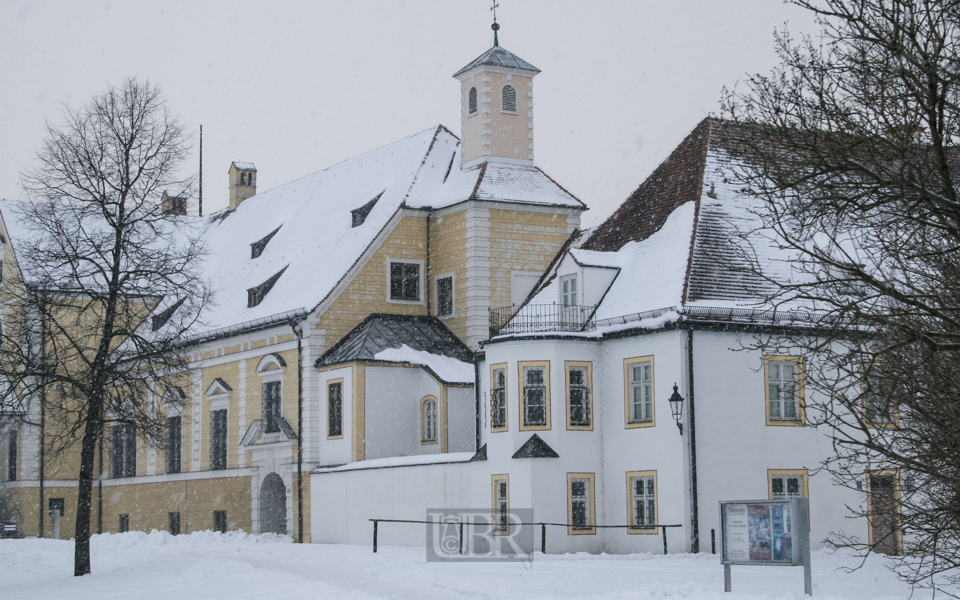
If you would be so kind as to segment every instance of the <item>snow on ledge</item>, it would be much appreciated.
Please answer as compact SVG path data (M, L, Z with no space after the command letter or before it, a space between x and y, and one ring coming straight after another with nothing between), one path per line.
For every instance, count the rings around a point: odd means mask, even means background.
M417 351L404 344L399 348L390 348L381 351L374 355L375 360L394 362L400 362L421 365L429 368L446 383L458 383L473 384L475 376L474 365L450 357L434 354L424 351Z
M426 465L469 462L476 453L470 452L457 452L457 453L405 456L376 459L355 462L335 467L313 469L311 473L316 474L330 473L350 471Z

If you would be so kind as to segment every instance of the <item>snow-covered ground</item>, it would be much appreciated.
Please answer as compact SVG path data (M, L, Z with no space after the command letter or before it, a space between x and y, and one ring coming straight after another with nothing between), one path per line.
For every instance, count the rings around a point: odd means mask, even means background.
M168 600L272 598L295 599L509 599L587 598L594 599L694 599L739 600L803 598L802 568L780 567L733 567L734 594L723 595L723 569L716 555L539 555L530 563L427 563L424 548L381 547L375 555L368 546L297 545L282 537L203 532L175 537L159 532L93 536L92 576L72 578L72 542L47 540L0 540L0 599L96 599L127 598ZM912 591L885 569L882 557L871 557L863 568L850 574L842 569L859 564L858 559L841 552L818 551L813 556L814 597L859 600L909 597ZM932 597L928 590L915 592L913 600Z

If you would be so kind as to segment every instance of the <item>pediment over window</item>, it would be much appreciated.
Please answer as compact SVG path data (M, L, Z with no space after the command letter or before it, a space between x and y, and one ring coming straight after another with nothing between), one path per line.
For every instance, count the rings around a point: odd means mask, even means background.
M216 378L208 388L205 393L206 396L213 396L226 394L234 390L230 387L226 382L220 378Z
M281 440L276 439L276 434L269 434L270 438L264 439L263 430L263 420L257 419L252 422L238 445L246 447L286 440L297 440L298 438L295 431L283 417L274 417L280 430Z
M554 450L535 433L513 454L512 458L559 458L558 453Z
M272 353L263 357L258 364L256 370L259 373L285 369L286 365L285 360L278 354Z

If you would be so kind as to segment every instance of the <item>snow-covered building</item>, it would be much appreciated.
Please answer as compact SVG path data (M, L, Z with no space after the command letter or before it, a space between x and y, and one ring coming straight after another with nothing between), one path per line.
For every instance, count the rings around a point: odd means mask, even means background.
M768 355L751 347L753 339L785 331L810 331L800 312L774 311L764 300L771 291L764 279L742 268L740 234L758 229L760 207L738 186L729 146L747 131L740 124L704 119L603 225L577 236L557 256L523 306L491 310L491 336L478 356L477 454L450 455L446 461L394 459L315 470L313 476L314 542L365 543L370 535L369 519L424 519L428 508L488 507L493 515L509 508L533 508L535 521L570 525L546 529L547 551L662 552L662 525L667 525L670 551L709 550L720 521L720 500L804 497L810 499L811 541L818 547L831 531L875 540L892 532L869 529L865 520L849 520L847 506L866 502L866 496L835 485L818 467L831 451L831 439L824 431L806 426L803 360L798 354ZM765 273L789 267L788 256L760 231L749 237ZM384 524L379 533L382 543L423 544L423 526ZM864 473L864 489L876 484L874 475ZM879 529L894 519L876 519ZM390 489L389 500L377 494Z
M489 308L521 303L578 226L584 205L533 164L533 79L540 71L497 44L455 74L461 85L462 140L440 125L266 192L257 193L257 170L253 163L233 162L229 170L229 208L204 220L204 241L211 252L202 265L215 293L214 304L193 342L192 364L178 390L157 390L151 401L166 412L168 440L163 449L127 435L120 425L108 432L92 513L104 531L166 529L184 532L210 528L284 532L310 541L310 470L385 456L436 454L474 449L476 432L473 352L489 335ZM2 430L0 493L25 533L34 534L53 518L64 538L75 529L76 471L73 458L40 466L39 427L7 422ZM18 225L16 202L0 205L7 271L17 271L17 246L25 232ZM165 193L162 205L172 219L187 219L179 193ZM157 306L157 315L170 308L168 301Z

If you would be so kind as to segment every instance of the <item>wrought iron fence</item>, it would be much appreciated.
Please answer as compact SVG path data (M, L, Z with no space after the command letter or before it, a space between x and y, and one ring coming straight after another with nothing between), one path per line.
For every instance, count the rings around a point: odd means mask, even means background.
M597 306L546 304L544 305L526 305L522 307L514 305L489 310L489 326L490 336L524 333L577 332L593 329L592 318Z

